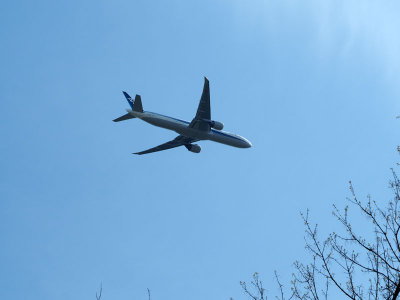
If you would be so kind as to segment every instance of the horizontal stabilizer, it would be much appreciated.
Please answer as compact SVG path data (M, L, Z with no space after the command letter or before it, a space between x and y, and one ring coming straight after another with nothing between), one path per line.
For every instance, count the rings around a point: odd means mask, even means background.
M118 122L134 118L137 118L129 113L126 114L118 118L113 120L114 122Z

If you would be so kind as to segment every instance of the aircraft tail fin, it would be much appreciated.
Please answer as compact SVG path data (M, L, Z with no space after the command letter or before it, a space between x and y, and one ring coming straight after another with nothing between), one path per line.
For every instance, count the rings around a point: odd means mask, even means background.
M124 91L123 92L123 93L127 100L133 111L142 112L143 112L142 101L141 102L141 97L140 95L136 95L134 101L129 94Z

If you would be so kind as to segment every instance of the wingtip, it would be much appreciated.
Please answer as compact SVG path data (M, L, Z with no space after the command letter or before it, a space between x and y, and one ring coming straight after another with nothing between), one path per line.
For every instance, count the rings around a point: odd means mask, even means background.
M205 76L204 77L205 82L209 82L208 78Z

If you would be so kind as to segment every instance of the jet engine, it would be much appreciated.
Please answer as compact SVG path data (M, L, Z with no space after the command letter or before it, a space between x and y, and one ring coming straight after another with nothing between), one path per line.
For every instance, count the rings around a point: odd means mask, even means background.
M220 122L212 120L204 120L204 121L208 122L211 127L217 130L222 130L224 128L224 124Z
M200 153L201 149L202 148L198 145L196 144L188 144L184 146L191 152L196 153Z
M210 126L211 124L211 127L217 130L222 130L224 128L224 124L220 122L216 121L211 121Z

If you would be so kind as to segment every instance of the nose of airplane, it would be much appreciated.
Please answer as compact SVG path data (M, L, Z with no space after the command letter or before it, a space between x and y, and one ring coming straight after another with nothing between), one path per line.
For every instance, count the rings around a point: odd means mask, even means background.
M248 148L252 147L252 143L249 141L247 141L247 148Z
M252 147L252 143L246 139L244 137L243 139L243 143L244 141L245 148L249 148Z

